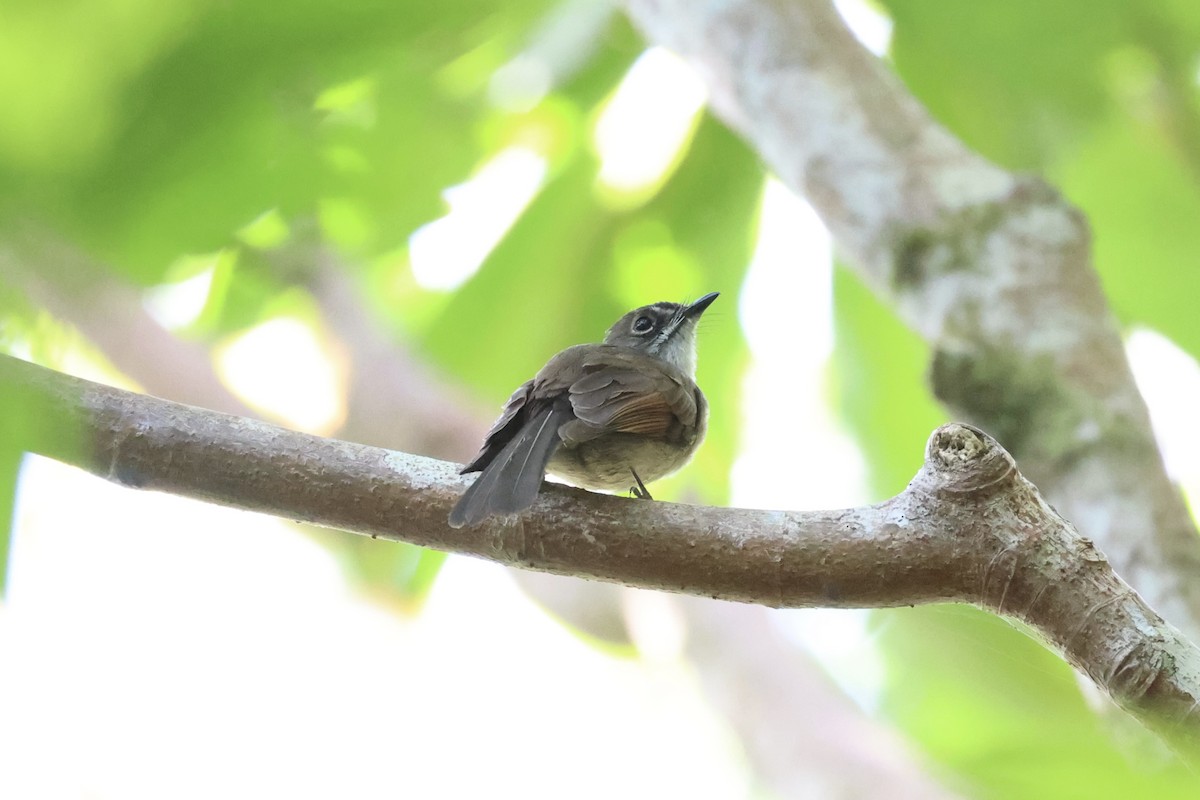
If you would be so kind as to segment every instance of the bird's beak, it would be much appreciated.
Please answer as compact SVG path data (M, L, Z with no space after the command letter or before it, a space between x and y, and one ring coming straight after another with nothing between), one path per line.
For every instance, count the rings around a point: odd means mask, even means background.
M698 318L719 295L719 292L712 292L700 298L685 308L683 314L683 318Z

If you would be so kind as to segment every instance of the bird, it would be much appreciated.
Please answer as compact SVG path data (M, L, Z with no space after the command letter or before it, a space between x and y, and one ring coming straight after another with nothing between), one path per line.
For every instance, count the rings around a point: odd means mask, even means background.
M697 321L720 293L712 292L691 303L658 302L628 311L609 328L602 343L574 345L554 355L534 377L515 390L486 436L479 454L461 470L461 474L480 473L452 509L448 523L455 528L475 525L494 514L518 514L533 505L547 472L588 490L630 491L637 497L651 498L644 485L674 473L688 463L703 440L707 428L708 402L695 380Z

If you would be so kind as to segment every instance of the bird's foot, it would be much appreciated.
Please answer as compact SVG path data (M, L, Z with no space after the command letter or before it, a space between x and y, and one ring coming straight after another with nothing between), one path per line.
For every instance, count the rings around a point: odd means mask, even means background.
M638 499L653 500L652 496L635 470L631 466L630 471L637 485L630 488L630 493L633 497Z

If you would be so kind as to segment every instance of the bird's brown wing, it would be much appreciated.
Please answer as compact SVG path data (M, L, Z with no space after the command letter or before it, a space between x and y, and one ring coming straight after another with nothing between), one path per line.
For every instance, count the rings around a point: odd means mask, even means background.
M468 487L450 514L449 522L452 527L475 524L493 513L515 513L530 506L538 494L549 460L562 442L559 430L574 419L567 389L581 373L584 360L574 347L553 358L534 379L524 384L515 391L487 435L480 453L462 472L481 472L480 477Z
M527 425L541 414L547 407L558 404L559 399L567 397L569 387L584 373L587 358L584 353L597 348L605 350L614 349L603 345L578 345L565 349L552 358L533 379L524 383L515 390L503 408L500 416L487 433L479 454L462 470L462 474L483 471L497 456Z
M703 401L686 377L670 365L624 348L601 345L573 347L553 358L533 380L516 389L488 434L480 453L462 472L482 472L481 476L465 491L448 518L453 527L475 524L492 513L514 513L530 506L536 498L547 464L560 444L570 447L612 433L628 433L675 443L694 436Z
M529 403L534 382L530 380L523 384L515 390L504 406L501 414L486 435L479 454L461 470L461 474L482 471L521 429L529 417Z
M602 353L584 365L584 374L570 386L569 395L576 420L566 424L560 432L568 446L611 433L629 433L669 441L681 436L684 430L695 429L698 413L696 398L681 373L660 361L634 353Z
M486 452L476 459L478 463L486 456L487 462L477 464L481 475L466 490L449 515L449 524L456 528L477 523L491 514L512 514L530 507L538 495L549 459L561 443L559 428L573 417L569 403L561 397L554 401L526 404L526 419L518 425L516 421L524 415L518 414L502 429L507 437L502 447L494 453ZM487 444L495 447L497 439Z

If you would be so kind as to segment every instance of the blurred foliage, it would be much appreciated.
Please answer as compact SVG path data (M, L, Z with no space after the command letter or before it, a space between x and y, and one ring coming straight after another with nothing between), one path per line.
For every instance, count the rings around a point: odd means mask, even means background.
M428 334L428 353L489 395L501 400L566 344L600 339L608 326L632 306L658 299L692 299L712 290L722 291L721 308L735 308L741 275L749 260L762 174L759 164L732 134L707 117L698 126L686 158L652 201L632 211L618 211L602 204L593 188L598 165L593 155L580 147L569 165L553 179L471 281L455 294ZM720 502L727 496L728 470L735 454L738 386L746 356L745 345L736 328L709 321L704 324L698 377L713 405L708 438L691 468L659 485L655 496L672 497L688 489L709 502ZM470 320L470 329L488 331L485 345L462 342L463 320ZM670 270L670 280L664 281L654 273L676 261L687 267ZM720 191L697 191L701 185Z
M927 344L898 320L897 316L844 267L834 272L834 321L837 346L834 361L838 408L851 424L869 466L870 489L878 499L901 493L923 463L925 445L931 431L948 421L924 382L924 373L931 356Z
M973 4L944 0L888 0L883 3L895 22L892 55L899 74L933 114L972 147L1006 167L1044 172L1088 217L1095 233L1095 261L1116 312L1125 323L1148 326L1170 336L1195 357L1200 357L1200 318L1190 309L1200 290L1200 156L1200 94L1197 90L1197 71L1200 66L1200 5L1182 0L1145 3L1134 0L1068 0L1052 3L1022 0L996 4Z
M752 247L763 177L757 158L719 123L702 114L662 182L635 196L618 198L597 185L599 159L590 141L595 120L644 46L628 25L596 0L299 3L96 0L51 3L11 0L0 15L0 242L26 265L26 273L0 272L0 347L55 364L59 329L48 322L30 276L91 287L107 281L148 287L211 274L204 310L180 334L214 347L232 335L280 314L314 317L310 293L318 247L331 246L383 330L496 407L551 354L571 343L596 340L620 313L637 303L723 292L706 321L699 370L714 410L710 436L696 463L655 494L722 503L738 441L740 379L748 354L733 311ZM1200 5L1186 0L974 4L943 0L886 0L895 27L891 57L900 75L932 112L966 142L1006 167L1045 172L1088 215L1094 227L1097 264L1121 321L1155 328L1200 356L1200 317L1191 309L1200 284L1200 112ZM874 620L889 672L880 705L897 726L979 797L1116 797L1147 789L1157 797L1195 796L1195 784L1151 757L1133 761L1083 700L1068 667L1011 625L969 609L881 611ZM926 436L943 418L924 385L928 349L848 272L835 278L835 400L866 454L876 497L900 491L918 467ZM499 153L518 144L545 157L548 175L536 196L466 284L449 292L423 287L410 268L408 242L414 231L446 213L445 189L467 180ZM437 576L441 554L340 536L320 536L372 593L406 605L418 603ZM5 552L15 477L15 426L0 429L0 557ZM528 102L499 100L498 80L532 64L539 66ZM85 255L63 267L60 243Z
M7 584L7 572L12 536L12 525L19 470L22 454L9 444L7 440L0 444L4 448L0 450L0 598L4 595Z
M569 343L596 340L618 315L636 303L722 291L731 310L752 245L763 170L742 142L708 117L700 119L663 182L630 202L597 185L599 161L590 142L596 117L644 46L624 19L596 1L440 4L302 3L282 14L261 0L230 5L94 1L51 9L34 4L5 9L13 24L0 30L1 104L17 113L0 125L0 231L21 262L17 292L0 293L0 310L36 329L25 294L42 278L76 300L107 281L149 287L210 275L207 299L199 317L178 333L213 345L281 314L318 324L307 296L321 245L332 245L358 283L365 306L385 330L497 405L551 354ZM408 237L446 212L445 191L515 144L547 158L546 184L471 280L454 293L423 288L414 279L408 264ZM705 340L701 371L716 411L708 444L693 469L660 487L659 494L723 501L737 439L739 382L747 351L736 325L726 325ZM443 556L413 548L313 534L335 550L357 580L405 605L418 602L435 578ZM532 102L498 102L496 78L522 61L538 63ZM28 334L20 341L53 365L55 355ZM60 267L61 242L83 254Z
M490 373L494 364L528 372L541 356L574 341L593 339L615 318L613 255L604 241L629 227L625 217L595 206L595 159L587 146L587 120L643 49L628 27L607 11L582 14L587 45L555 65L556 90L530 111L505 112L487 101L491 75L554 28L551 2L442 4L302 3L282 15L263 1L224 6L80 3L52 10L35 4L9 10L13 24L0 31L9 81L0 82L0 102L15 113L0 128L0 225L30 265L47 258L46 231L82 247L95 261L83 267L143 286L182 279L212 266L212 280L204 313L188 332L211 343L279 313L307 316L310 305L294 289L307 281L313 265L280 262L271 249L311 233L337 246L362 281L363 296L387 300L379 314L487 396L502 398L514 383L514 373ZM407 265L404 250L412 231L444 213L443 192L505 146L529 139L552 159L554 176L540 199L465 290L452 297L419 290L396 296ZM343 546L349 567L366 580L419 595L429 586L441 558L410 548L357 543ZM761 174L744 147L710 123L711 139L722 139L725 147L702 158L721 158L755 187ZM701 256L706 275L720 274L725 262L743 264L750 237L746 232ZM572 298L540 314L543 325L512 325L513 312L560 294ZM727 213L747 219L755 213L753 199L731 185ZM705 366L734 385L736 344ZM497 338L486 348L463 346L479 329L514 331L515 342ZM686 212L676 215L680 242L702 238ZM669 287L676 295L697 294L709 285L698 274L690 285ZM19 293L0 298L7 316L26 311ZM600 230L594 247L576 236L581 221ZM494 303L489 283L500 280L514 302ZM58 272L54 278L90 284L96 276ZM709 476L723 476L722 459L710 459ZM710 480L710 496L719 498L724 479ZM497 359L496 352L525 352L526 358ZM726 463L735 437L725 431ZM543 324L558 313L564 324ZM95 58L112 54L99 69Z
M949 765L973 787L972 797L1058 800L1062 798L1196 797L1197 777L1179 764L1130 719L1097 698L1095 706L1088 703L1071 668L1049 649L996 616L966 606L930 606L874 613L874 629L887 657L887 681L883 710L940 763Z

